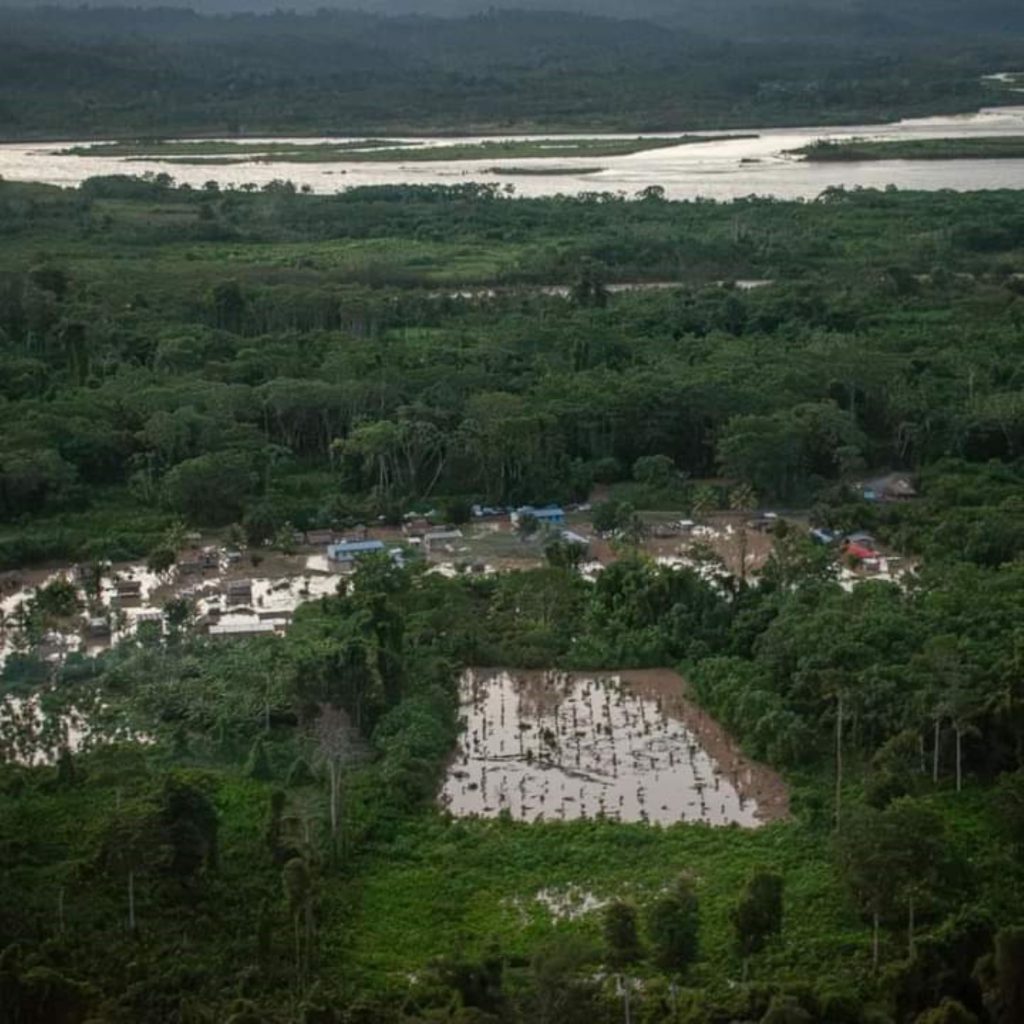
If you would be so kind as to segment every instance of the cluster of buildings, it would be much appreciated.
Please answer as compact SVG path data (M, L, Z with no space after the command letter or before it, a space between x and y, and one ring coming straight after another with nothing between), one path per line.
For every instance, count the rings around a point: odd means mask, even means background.
M406 516L400 543L371 537L365 526L354 527L343 534L328 528L295 532L295 544L323 548L328 566L342 571L349 570L365 557L385 555L401 566L411 550L437 557L454 556L465 549L463 530L452 526L439 526L423 515ZM228 579L202 598L203 611L198 624L212 636L256 635L280 632L287 627L292 613L255 607L252 579ZM187 539L189 546L178 552L174 566L180 576L202 576L223 571L241 560L241 553L213 546L202 546L199 536L190 535ZM517 527L529 515L543 528L555 531L567 541L587 546L587 538L567 530L565 509L556 505L524 506L513 510L476 507L472 513L478 518L486 515L507 516L512 527ZM132 575L114 577L110 603L112 610L131 609L131 623L150 619L161 623L164 617L159 610L146 608L147 589L142 578ZM99 640L109 639L113 632L110 615L91 617L87 623L87 635Z
M810 530L811 539L820 544L838 547L844 556L858 565L872 571L887 570L891 563L896 563L900 560L884 554L874 536L866 531L843 533L819 527ZM911 501L917 497L917 491L908 475L896 472L860 482L855 485L855 491L861 499L870 503L901 503Z
M425 555L454 554L463 545L464 535L461 529L450 526L436 526L425 516L412 516L407 518L401 530L406 544L422 551ZM388 544L384 540L366 538L364 530L362 536L350 536L340 539L332 537L326 545L327 557L330 562L343 567L350 567L364 557L376 554L386 554L400 564L404 559L403 547ZM523 506L508 513L511 525L517 528L527 515L535 520L540 527L560 528L566 525L566 511L560 506L551 505L541 507ZM477 518L504 515L506 511L474 505L473 513ZM571 539L585 542L584 538L574 535ZM307 534L312 543L312 534Z

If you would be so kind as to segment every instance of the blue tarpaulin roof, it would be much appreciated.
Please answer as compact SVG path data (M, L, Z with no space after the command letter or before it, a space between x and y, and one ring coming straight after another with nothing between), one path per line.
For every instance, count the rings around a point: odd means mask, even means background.
M530 506L524 506L516 510L516 514L521 515L528 514L537 519L554 518L565 518L565 511L559 506L549 506L541 508L537 508Z
M343 542L328 546L329 557L336 559L340 556L347 554L356 554L367 553L384 550L385 545L380 540L368 540L364 541Z

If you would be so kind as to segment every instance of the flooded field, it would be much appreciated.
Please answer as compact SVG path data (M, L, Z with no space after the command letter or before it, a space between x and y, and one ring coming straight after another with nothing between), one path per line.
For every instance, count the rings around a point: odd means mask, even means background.
M335 593L345 575L323 555L267 553L257 564L229 558L223 549L206 548L213 553L204 567L176 567L158 575L137 562L103 566L99 578L83 573L83 567L72 566L0 575L0 676L14 654L30 654L47 662L51 670L57 670L71 654L96 655L146 628L161 633L169 631L169 604L179 599L188 612L176 627L215 638L284 633L298 605ZM51 762L62 745L76 751L90 738L90 716L79 709L58 715L42 713L39 694L22 699L9 694L0 699L0 731L19 740L14 755L27 764ZM76 607L61 615L39 614L35 606L42 590L55 585L71 585Z
M74 566L6 574L0 599L0 669L12 652L32 650L50 660L59 660L71 653L95 654L136 633L144 623L162 632L165 628L167 602L184 599L189 609L188 628L214 636L250 635L285 631L298 605L335 593L345 574L320 554L268 555L256 567L248 562L232 562L220 551L209 566L187 571L177 567L158 575L139 562L107 566L96 584L88 585ZM75 613L49 622L42 636L29 637L25 628L39 590L62 580L74 586L79 607Z
M683 821L751 828L788 816L788 794L780 776L745 757L722 727L686 697L686 684L678 674L665 670L591 674L477 669L465 672L460 685L464 731L440 796L441 805L457 816L495 817L504 812L521 821L562 820L604 817L618 821L669 824Z

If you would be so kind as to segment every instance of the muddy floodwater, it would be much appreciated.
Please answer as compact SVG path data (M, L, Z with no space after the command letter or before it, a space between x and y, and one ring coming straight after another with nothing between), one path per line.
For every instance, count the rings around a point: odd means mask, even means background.
M909 161L885 160L859 163L805 162L792 152L821 139L838 142L856 139L875 141L1024 135L1024 106L986 108L977 113L906 120L888 124L740 130L728 132L700 132L708 141L597 159L587 156L557 159L558 173L544 173L553 166L551 160L537 157L517 159L513 163L532 172L524 176L491 155L477 159L298 163L275 159L272 152L251 155L250 161L229 165L200 161L193 165L171 164L143 156L77 155L65 151L83 142L0 144L0 176L8 181L36 181L65 186L76 185L94 175L169 173L178 181L199 189L209 179L226 188L288 179L315 192L331 193L366 185L491 183L527 196L606 192L632 195L650 186L661 186L669 199L713 198L724 201L751 195L812 199L831 186L933 190L1016 189L1022 186L1022 160L978 159ZM404 138L398 140L417 149L492 141L479 136ZM251 139L247 142L302 144L354 142L353 138ZM558 139L561 144L583 136L508 136L507 141ZM678 136L674 133L646 133L653 138Z
M506 811L516 820L545 821L604 817L617 821L658 823L701 822L716 826L735 825L751 828L788 816L788 793L779 775L745 757L725 730L687 697L685 680L673 671L631 671L597 674L476 669L465 672L460 683L460 702L464 728L440 795L441 805L456 816L494 817Z

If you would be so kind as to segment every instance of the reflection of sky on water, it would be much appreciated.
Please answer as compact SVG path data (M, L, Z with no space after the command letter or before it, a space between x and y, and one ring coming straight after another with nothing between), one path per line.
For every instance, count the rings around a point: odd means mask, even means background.
M135 633L141 623L148 622L163 630L163 605L173 597L182 597L192 602L197 616L210 616L210 622L243 636L255 631L283 632L299 604L334 594L344 576L336 570L324 571L330 568L323 556L311 555L300 570L277 576L248 576L238 567L229 574L225 569L196 573L171 572L164 577L151 572L142 564L120 564L103 576L98 598L90 611L85 610L85 595L76 582L83 607L79 615L46 633L35 652L55 666L76 652L95 655ZM18 606L28 607L38 589L62 578L75 582L74 566L55 570L24 573L24 583L0 599L4 628L0 635L0 671L12 652L25 648L18 624ZM26 701L9 696L0 701L0 720L22 717L39 727L43 722L37 696ZM76 750L88 736L88 723L80 716L61 716L61 727L67 731L63 741ZM228 580L245 580L251 584L252 600L244 604L232 603L226 593ZM105 620L110 633L95 636L88 627L90 617ZM25 753L24 760L51 760L56 747ZM130 581L139 583L138 595L119 596L117 584Z
M90 635L87 625L90 613L86 611L84 594L78 586L84 610L60 630L52 630L45 638L40 652L49 659L60 658L77 651L94 654L135 633L141 622L152 622L162 627L164 603L177 596L192 602L197 616L208 616L223 627L269 625L270 631L285 628L299 604L335 594L343 575L329 565L325 556L311 555L300 570L276 576L245 575L244 570L234 570L230 575L222 569L200 573L181 573L176 570L163 577L150 571L142 564L119 565L104 576L94 617L105 618L110 626L110 635ZM42 573L27 573L25 583L0 600L6 628L0 635L0 669L18 644L17 612L20 604L27 609L38 588L62 578L75 581L74 567ZM243 604L229 601L226 589L229 579L251 582L252 600ZM118 582L134 581L139 584L138 595L118 596Z
M236 165L181 165L137 158L57 156L74 142L0 145L0 175L9 180L32 180L74 186L87 177L106 174L162 172L198 188L212 178L223 185L264 184L283 177L318 192L335 192L349 187L382 184L455 184L472 180L514 186L516 193L524 196L621 191L630 195L652 185L662 185L671 199L704 197L726 200L755 194L791 198L813 198L831 186L883 188L891 184L910 190L1020 188L1022 183L1021 160L884 161L861 163L805 163L785 153L823 138L892 140L1024 134L1024 107L989 108L973 115L955 115L903 121L887 125L752 130L758 137L679 146L618 157L557 157L558 168L577 168L580 173L558 175L493 173L493 167L545 168L544 158L376 163L244 163ZM481 137L404 140L426 146L481 142ZM343 138L247 140L301 143L342 142ZM603 170L589 175L583 170L598 166ZM693 132L707 137L731 133ZM687 133L660 133L661 138ZM505 136L512 140L531 136Z
M752 828L760 824L756 804L738 791L745 780L729 780L685 723L668 713L661 701L611 679L596 679L580 674L552 673L523 675L467 672L461 682L461 706L466 725L440 796L441 803L456 815L494 817L504 811L521 820L565 820L603 816L614 820L660 822L701 821L714 825L738 824Z

